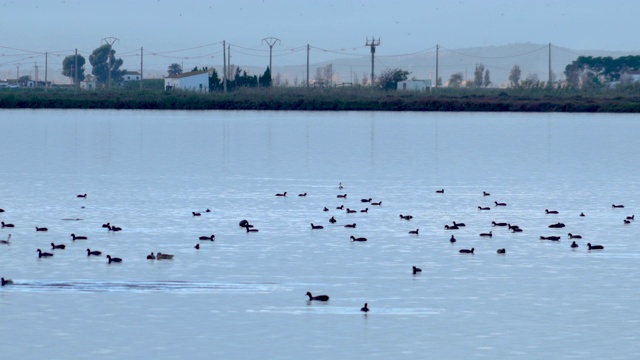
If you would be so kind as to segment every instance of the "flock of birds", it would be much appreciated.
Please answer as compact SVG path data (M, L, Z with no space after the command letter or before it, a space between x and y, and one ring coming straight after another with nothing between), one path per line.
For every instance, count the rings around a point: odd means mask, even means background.
M492 221L492 227L504 227L513 233L520 233L525 231L517 225L509 223ZM314 296L311 292L307 292L308 301L316 301L327 302L331 298L327 295L320 295ZM574 249L580 247L575 239L582 239L582 235L568 233L568 238L573 240L569 248ZM451 225L447 224L443 226L445 230L457 230L467 225L453 221ZM373 206L382 206L382 201L375 202L372 198L362 198L360 202L369 204ZM552 241L556 242L561 240L561 236L553 235L551 236L540 236L540 240ZM603 245L592 244L588 241L587 246L588 251L599 250L605 250ZM561 222L556 222L547 226L551 229L563 229L566 225ZM475 254L475 248L462 248L457 251L461 254ZM336 210L343 210L348 214L358 212L358 210L348 208L344 209L344 205L339 205ZM350 240L354 242L364 242L368 239L364 237L356 237L351 235ZM489 238L493 238L493 231L479 233L479 237ZM635 216L631 215L622 220L624 224L631 224L634 220ZM399 219L409 221L413 219L412 215L404 214L400 214ZM318 230L325 229L323 225L311 223L311 230ZM416 266L412 266L412 274L417 275L422 272L422 269ZM494 207L506 207L508 203L494 201ZM545 209L545 214L552 215L557 215L560 211ZM499 248L495 252L500 255L506 255L506 248ZM490 211L492 207L478 206L478 211ZM359 310L365 313L369 312L368 302ZM419 228L408 232L411 235L419 236ZM344 228L356 228L356 223L344 224ZM612 208L617 209L622 209L625 205L617 204L612 204ZM287 197L287 191L274 195L278 197ZM336 195L340 199L347 199L347 193ZM334 225L337 221L333 215L328 221ZM449 240L453 245L457 240L452 234ZM444 188L435 191L439 194L445 194ZM483 191L483 197L491 196L490 193ZM366 214L369 209L368 207L359 211ZM344 189L341 182L338 187L340 190ZM302 197L307 195L307 192L297 195ZM329 211L328 207L324 207L322 211ZM579 216L584 217L585 215L582 211Z
M524 232L518 225L505 222L498 222L492 221L490 226L495 227L506 228L513 233ZM174 255L160 252L152 253L146 256L146 260L172 260ZM331 298L327 295L320 295L314 296L311 292L306 292L309 302L314 301L327 302ZM238 225L248 233L260 231L246 220L241 220ZM572 240L570 248L575 250L580 245L575 241L582 239L582 235L568 233L568 238ZM371 198L362 198L359 203L377 207L382 206L382 201L375 201ZM443 225L445 230L457 230L467 225L454 221L450 224ZM347 213L368 213L369 209L355 210L340 205L335 209L343 210ZM38 258L49 258L54 256L54 252L47 252L37 248ZM107 264L122 263L123 259L106 254ZM553 235L551 236L540 236L540 240L559 242L562 236ZM106 223L102 227L114 232L122 231L121 227ZM604 245L586 243L588 250L604 250ZM71 233L70 235L73 242L77 241L88 240L88 237ZM51 243L51 251L64 250L67 245ZM475 248L462 248L457 251L461 254L475 254ZM199 236L200 241L215 241L215 234ZM366 242L368 238L351 235L349 239L353 242ZM547 226L553 229L563 229L566 225L560 221ZM1 277L1 286L14 285L14 280ZM102 251L87 249L87 256L102 256ZM1 229L8 229L15 228L14 224L0 221ZM8 234L6 239L0 239L0 245L11 245L11 234ZM623 224L631 224L635 219L634 214L624 218ZM413 216L408 214L400 214L399 219L407 221L413 220ZM488 238L493 237L493 231L479 233L479 237ZM323 225L311 223L311 230L318 230L325 229ZM412 275L417 275L423 271L420 267L412 266ZM552 215L557 215L560 211L545 209L545 214ZM47 232L48 228L35 226L35 232ZM494 201L494 207L507 207L506 203ZM346 228L356 229L356 223L349 223L342 226ZM502 255L506 254L506 248L498 248L495 253ZM365 313L369 312L368 302L359 310ZM491 207L478 206L478 211L490 211ZM419 236L419 229L408 231L410 235ZM337 199L347 199L347 193L337 194ZM613 209L622 209L625 205L617 204L612 204ZM288 192L276 193L275 197L286 197ZM337 221L334 216L330 216L329 222L334 225ZM87 194L78 194L76 198L83 199L87 198ZM453 234L449 240L453 245L457 240ZM202 216L201 212L193 211L192 216ZM445 194L445 189L437 189L436 193ZM483 197L487 197L492 194L483 191ZM197 250L201 249L199 243L193 247ZM338 187L339 191L344 188L341 182ZM307 196L306 192L297 195L301 197ZM324 206L323 211L328 212L328 208ZM4 213L5 209L0 209L0 214ZM585 217L584 212L578 216ZM212 212L209 208L204 212Z

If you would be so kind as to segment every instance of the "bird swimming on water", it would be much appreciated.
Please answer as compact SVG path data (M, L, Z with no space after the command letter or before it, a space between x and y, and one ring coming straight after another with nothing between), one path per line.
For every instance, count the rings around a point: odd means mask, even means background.
M309 301L327 301L329 300L329 296L327 295L322 295L314 296L309 292L308 292L305 294L309 297Z

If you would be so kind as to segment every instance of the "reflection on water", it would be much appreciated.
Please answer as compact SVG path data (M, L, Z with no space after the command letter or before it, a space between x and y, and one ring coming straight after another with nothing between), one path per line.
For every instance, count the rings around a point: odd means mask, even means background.
M214 293L218 292L233 293L269 293L275 291L282 290L282 286L275 284L268 284L232 283L228 284L214 283L203 283L180 281L147 281L135 282L113 281L67 281L63 282L43 281L28 281L22 280L12 285L10 289L12 291L59 292L57 291L72 292L164 292L187 293Z

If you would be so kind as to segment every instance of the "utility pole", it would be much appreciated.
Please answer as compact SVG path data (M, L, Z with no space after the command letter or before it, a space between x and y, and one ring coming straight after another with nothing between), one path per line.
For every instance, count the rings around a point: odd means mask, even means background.
M19 86L19 69L22 64L18 63L15 63L17 64L13 64L16 66L17 70L16 81Z
M144 89L143 88L143 47L141 47L140 64L140 90Z
M367 38L365 46L370 46L371 50L371 85L373 88L374 84L374 61L375 47L380 45L380 39L379 37L377 41L373 36L371 40Z
M310 46L311 45L307 44L307 51L306 76L306 86L307 88L310 86L309 79L309 62Z
M262 39L262 42L266 42L269 47L270 51L269 65L269 69L271 74L272 79L273 77L272 58L272 49L274 45L281 41L278 39L273 37L270 37Z
M77 48L75 49L74 66L74 88L77 92L79 83L78 82L78 64L77 66L78 61L78 57Z
M47 91L48 87L48 52L45 52L45 92Z
M38 78L39 72L38 70L40 66L38 64L37 66L37 61L34 66L35 70L35 86L33 87L37 87L38 85Z
M550 89L552 86L552 79L551 60L551 43L549 43L548 48L548 88Z
M108 38L103 38L102 41L110 46L110 50L108 56L108 87L110 90L111 86L111 76L112 70L114 65L111 60L114 55L113 44L120 41L118 39L114 37L106 37Z
M223 92L226 93L227 91L227 66L226 47L226 41L223 41Z
M436 89L438 87L439 79L439 46L437 43L436 48L436 62L435 81L435 85Z

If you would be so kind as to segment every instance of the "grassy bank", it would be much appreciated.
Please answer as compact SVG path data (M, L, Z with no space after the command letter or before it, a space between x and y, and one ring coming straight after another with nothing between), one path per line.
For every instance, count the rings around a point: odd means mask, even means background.
M294 110L317 111L419 111L556 112L617 112L640 113L640 90L633 87L622 89L593 91L530 89L438 89L429 93L386 91L364 88L342 88L320 89L293 88L243 89L229 93L200 94L189 92L176 91L168 93L158 90L119 89L108 91L76 91L69 89L0 89L0 108L18 109L23 108L37 109L44 108L73 109L146 109L169 110Z

